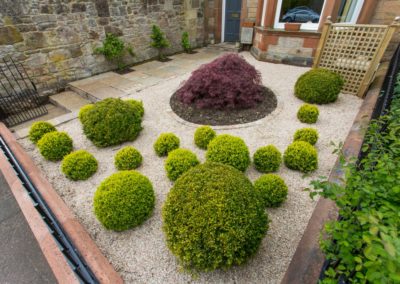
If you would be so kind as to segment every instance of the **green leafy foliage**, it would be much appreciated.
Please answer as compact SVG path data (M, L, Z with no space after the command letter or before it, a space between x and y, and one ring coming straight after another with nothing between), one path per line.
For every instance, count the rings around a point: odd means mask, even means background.
M288 192L288 188L283 179L279 176L275 174L264 174L254 182L254 187L261 195L264 202L265 207L277 207L286 200Z
M168 157L165 161L165 169L167 173L168 178L172 181L174 181L180 177L181 175L200 163L196 155L190 151L186 149L176 149L168 153Z
M326 224L320 243L326 257L333 265L327 269L323 283L338 283L338 279L342 279L347 283L400 283L400 240L399 236L400 220L400 139L400 75L398 75L394 94L390 110L387 114L372 122L366 135L362 151L366 152L364 157L358 164L353 161L348 162L341 156L342 167L345 173L345 181L343 185L331 182L325 179L319 179L312 182L311 196L318 194L334 201L339 209L340 219Z
M125 101L129 103L130 103L133 107L137 109L137 111L140 115L142 117L144 116L144 112L145 112L144 108L143 103L142 101L138 101L133 99L129 99Z
M344 81L340 75L331 71L325 69L317 68L309 71L300 76L295 85L295 95L300 99L308 103L325 104L335 102L337 99L342 87L343 87Z
M208 146L206 157L207 161L216 162L229 165L234 167L239 170L244 172L248 167L250 163L250 156L248 148L244 141L240 138L226 134L218 136L211 141Z
M122 143L123 142L135 140L142 128L141 126L142 116L141 112L138 107L129 102L113 98L107 98L94 104L93 107L87 107L83 113L81 121L85 135L98 147L105 147Z
M317 130L312 128L301 128L296 131L294 135L294 141L304 141L310 143L311 145L315 145L318 140L319 135Z
M297 113L297 117L301 122L311 124L315 123L318 119L319 114L319 110L317 106L308 104L303 104L299 109Z
M100 54L104 55L106 59L116 64L119 70L125 69L126 65L123 60L125 54L129 54L130 56L134 57L135 55L131 46L126 47L124 42L117 36L111 33L107 33L105 38L103 42L103 46L94 49L95 54Z
M78 117L82 124L83 122L84 124L84 120L85 120L87 116L86 116L89 112L91 110L95 107L94 106L93 104L87 104L80 108L79 112Z
M46 159L52 161L58 161L63 159L63 157L70 153L73 149L73 142L67 133L63 132L57 132L53 131L46 134L38 141L37 145L42 156Z
M268 218L260 197L249 180L243 173L232 167L217 163L208 162L193 168L181 176L170 191L162 210L163 222L163 229L165 233L168 247L178 258L185 269L197 271L210 271L220 268L226 269L234 265L239 265L243 263L257 251L268 228Z
M310 143L302 141L296 141L289 145L286 150L284 154L284 162L287 167L291 169L300 171L306 173L311 172L317 169L318 165L318 156L317 151Z
M115 156L114 163L117 169L121 171L122 170L132 170L138 168L141 164L143 159L142 156L139 151L135 148L131 146L127 146L119 150Z
M202 149L207 149L208 145L216 136L216 132L209 126L201 126L197 128L194 134L194 141L195 145Z
M98 167L98 163L94 156L88 152L84 150L78 150L65 156L62 161L61 168L62 172L70 179L75 181L78 180L85 180L89 178L96 172Z
M264 173L277 171L279 168L282 162L282 156L280 152L276 147L272 145L268 145L268 146L261 147L254 153L253 158L254 165L256 169L260 172Z
M136 171L121 171L112 175L104 180L97 189L94 196L94 212L97 218L107 230L122 231L138 226L148 219L154 209L155 203L155 197L152 185L148 178Z
M153 146L154 149L157 155L161 157L161 156L165 156L171 151L179 148L180 142L180 140L175 134L171 133L162 133L157 139Z
M165 59L165 56L162 51L166 48L170 46L170 44L168 40L166 38L164 34L161 30L159 26L155 25L153 25L152 28L152 32L151 37L152 41L150 45L155 48L158 49L159 55L159 59L161 60Z
M181 45L183 49L186 53L190 53L192 52L192 48L191 46L188 31L187 33L186 31L182 33Z
M29 131L29 139L35 144L47 133L57 131L57 129L50 123L43 121L40 121L33 123Z

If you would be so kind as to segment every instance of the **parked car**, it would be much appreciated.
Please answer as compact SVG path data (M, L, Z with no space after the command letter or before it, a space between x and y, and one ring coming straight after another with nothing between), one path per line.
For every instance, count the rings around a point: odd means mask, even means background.
M287 12L282 18L282 22L291 22L304 23L308 22L317 23L319 22L320 15L318 14L310 8L306 6L301 6L290 9Z

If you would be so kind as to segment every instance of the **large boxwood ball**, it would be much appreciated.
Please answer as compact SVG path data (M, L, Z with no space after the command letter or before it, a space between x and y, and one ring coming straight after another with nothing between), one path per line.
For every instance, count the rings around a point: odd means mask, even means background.
M165 167L167 174L168 178L172 181L174 181L180 176L191 168L199 164L200 163L196 155L189 150L185 149L178 149L171 151L168 155L167 159L165 161Z
M135 148L132 146L127 146L119 150L115 156L114 163L117 169L120 170L132 170L137 168L141 165L143 158L139 151Z
M83 106L82 106L79 111L78 117L82 124L84 122L87 117L88 112L94 108L94 104L88 104Z
M165 156L171 151L179 148L180 142L180 140L175 134L171 133L162 133L157 139L154 144L153 147L157 155L161 157L161 156Z
M29 131L29 139L35 144L46 134L52 132L57 131L57 130L51 123L43 121L39 121L34 123L33 123Z
M142 101L138 101L133 99L129 99L125 101L129 103L136 108L142 118L144 116L144 112L145 112L144 108L143 103Z
M268 145L268 146L261 147L257 149L253 156L254 165L257 170L264 173L277 171L279 168L282 162L282 156L280 152L276 147L272 145Z
M63 132L49 132L40 139L37 144L39 150L42 156L46 159L52 161L58 161L63 159L63 157L70 153L73 149L73 142L67 133Z
M140 110L130 103L120 99L108 98L104 100L96 103L92 107L88 107L81 115L81 120L84 132L88 139L92 141L97 147L105 147L122 143L126 141L134 141L142 128L141 126L142 116Z
M254 182L254 187L260 194L264 202L265 207L276 207L286 200L288 192L288 188L283 179L275 174L264 174Z
M304 141L310 143L311 145L315 145L318 140L319 135L317 130L312 128L301 128L296 131L294 135L294 141Z
M298 170L306 173L314 171L318 166L318 157L317 150L310 143L302 141L296 141L289 145L286 150L284 154L284 162L287 167L294 170Z
M61 167L62 172L71 180L85 180L92 176L96 172L98 167L98 163L94 156L88 152L84 150L78 150L65 156L62 162Z
M203 271L209 271L221 268L226 268L244 263L247 259L257 251L268 228L268 217L265 212L262 200L246 176L241 172L233 167L217 163L208 162L193 168L181 176L169 192L162 211L163 221L163 229L166 235L167 244L172 253L176 255L184 267L190 270Z
M216 162L226 164L234 167L242 171L246 170L250 163L250 156L248 148L245 143L241 138L233 136L226 134L218 136L211 141L208 146L206 156L207 161Z
M209 126L202 126L197 128L194 134L194 139L195 145L202 149L207 149L208 145L216 136L216 132Z
M137 226L143 223L151 214L154 208L155 202L155 197L152 185L148 178L136 171L121 171L112 175L104 180L97 189L94 196L94 213L98 219L106 229L117 231L123 231Z
M317 106L309 104L303 104L299 109L297 113L297 117L300 121L304 123L311 124L316 123L316 122L318 119L319 114L319 110Z
M300 99L308 103L326 104L328 103L335 102L343 86L344 82L341 76L334 72L325 69L317 68L309 71L300 76L295 85L295 95Z

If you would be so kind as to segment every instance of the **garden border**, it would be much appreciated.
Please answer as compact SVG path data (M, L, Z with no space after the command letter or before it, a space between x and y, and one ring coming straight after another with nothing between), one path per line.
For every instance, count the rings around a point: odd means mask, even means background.
M0 123L0 134L24 169L27 174L42 196L44 200L48 205L63 228L100 283L123 283L122 279L102 253L86 231L41 172L36 166L28 155L18 143L15 137L3 123ZM31 200L27 199L27 194L21 187L21 183L16 176L15 172L11 169L8 161L3 163L4 155L0 155L1 166L0 169L3 173L13 192L41 248L56 278L62 283L78 282L69 266L54 241L44 222L39 218Z
M292 258L281 284L302 283L318 283L325 260L325 256L320 249L319 242L320 233L323 229L325 222L338 219L338 209L333 201L321 197L318 202L314 210L302 237ZM361 149L366 131L377 103L388 68L388 64L382 64L378 70L377 75L366 96L347 136L342 149L344 156L347 160L358 157ZM338 158L329 176L329 181L334 182L339 184L343 183L344 173L341 167Z

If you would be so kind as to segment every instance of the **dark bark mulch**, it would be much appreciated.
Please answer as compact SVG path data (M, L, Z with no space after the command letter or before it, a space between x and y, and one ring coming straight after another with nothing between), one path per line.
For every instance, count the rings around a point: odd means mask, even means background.
M200 109L193 105L188 105L184 104L180 101L175 93L171 96L170 101L171 108L178 116L187 121L198 124L205 125L230 125L247 123L255 121L265 117L267 115L274 111L277 106L277 100L275 94L268 88L264 87L264 93L265 99L255 107L246 109L236 110L227 110L205 109Z

